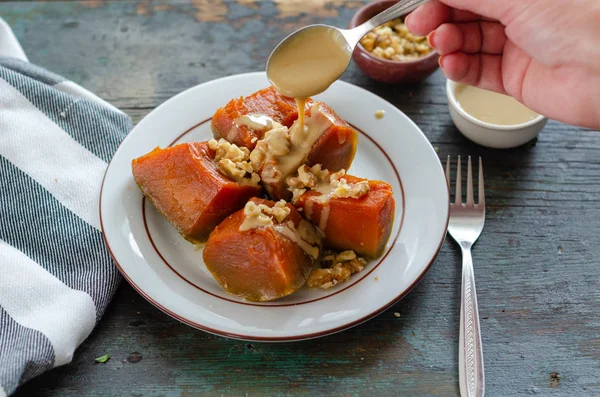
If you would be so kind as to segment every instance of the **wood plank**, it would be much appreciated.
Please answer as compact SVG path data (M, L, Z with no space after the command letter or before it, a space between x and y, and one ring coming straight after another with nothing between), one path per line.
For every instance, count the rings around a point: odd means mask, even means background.
M482 324L488 395L509 397L522 395L599 396L600 334L600 284L598 277L599 243L600 146L599 133L550 122L535 144L508 151L487 150L469 142L454 129L447 110L443 76L439 72L417 86L392 86L371 82L353 64L342 79L364 87L395 104L419 125L443 158L456 154L483 156L486 176L488 211L485 230L474 252ZM450 240L427 275L406 298L381 316L343 333L312 341L283 344L248 343L223 339L192 329L164 315L124 283L100 325L76 353L74 362L31 381L21 389L17 396L53 396L130 395L134 396L227 395L388 396L399 395L458 396L456 365L460 284L460 253ZM0 13L14 28L31 60L78 82L125 110L136 121L168 98L196 84L231 74L262 70L268 54L276 43L295 28L311 23L327 23L343 27L362 2L348 1L121 1L97 1L0 2ZM105 364L94 364L94 357L110 354L113 358Z

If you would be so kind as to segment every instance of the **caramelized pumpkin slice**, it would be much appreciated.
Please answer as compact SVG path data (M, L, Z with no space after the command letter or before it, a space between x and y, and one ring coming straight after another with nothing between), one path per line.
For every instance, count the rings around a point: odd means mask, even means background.
M203 254L205 264L216 280L227 292L250 301L269 301L289 295L299 289L306 281L318 255L318 247L305 239L307 230L302 229L309 227L308 232L318 236L316 229L300 216L297 210L289 204L279 203L253 197L244 209L233 214L223 221L211 234L206 244ZM280 212L285 207L287 214L266 215L261 219L253 217L262 205Z
M185 143L163 149L157 148L145 155L132 161L132 167L134 178L142 192L154 205L158 210L180 233L185 238L193 242L203 242L212 230L227 216L243 207L250 197L258 196L261 190L260 186L239 184L229 179L218 171L213 160L215 152L210 149L207 142Z
M369 191L359 198L345 197L346 198L333 197L325 199L321 192L310 190L299 197L295 203L296 207L303 209L304 215L322 230L325 236L324 245L337 250L353 250L356 254L367 257L374 258L381 255L391 233L395 208L395 203L390 185L382 181L368 180ZM353 184L366 180L348 175L342 177L349 183Z
M294 99L280 95L272 86L248 96L232 100L223 107L217 110L212 119L211 128L216 139L222 138L237 145L253 149L257 140L262 138L267 129L260 125L265 119L258 116L265 116L286 127L290 127L298 117L297 107ZM243 117L248 115L258 118L255 120ZM309 99L306 106L309 107L313 100Z
M322 168L335 172L342 169L349 169L351 165L355 155L358 139L358 133L345 121L340 117L326 104L320 103L320 111L330 122L329 126L315 143L307 158L307 165L312 166L317 164L321 164ZM306 115L310 117L310 108Z

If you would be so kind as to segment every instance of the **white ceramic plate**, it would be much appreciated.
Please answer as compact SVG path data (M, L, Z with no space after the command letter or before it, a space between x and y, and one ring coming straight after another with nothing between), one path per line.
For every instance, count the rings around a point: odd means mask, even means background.
M250 73L223 78L194 87L172 98L154 110L133 129L118 149L107 170L100 197L100 219L106 242L121 272L134 288L155 306L180 321L207 332L238 339L261 341L287 341L313 338L340 331L363 322L385 310L406 294L425 273L434 260L444 240L449 214L449 192L438 156L419 128L394 106L366 90L344 82L337 82L317 98L328 104L360 132L357 152L350 174L386 181L392 185L397 207L392 235L383 256L369 264L363 272L329 290L304 288L289 297L269 303L252 303L243 301L223 291L204 266L201 251L180 237L173 227L142 197L131 174L131 161L158 146L163 147L182 142L211 139L210 120L214 112L233 98L248 95L269 85L264 73ZM384 119L376 119L373 114L378 110L385 110Z

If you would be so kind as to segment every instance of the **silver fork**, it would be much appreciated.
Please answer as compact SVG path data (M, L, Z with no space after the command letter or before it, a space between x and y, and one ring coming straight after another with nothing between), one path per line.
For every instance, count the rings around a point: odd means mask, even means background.
M471 248L480 235L484 226L485 218L485 203L482 161L479 157L478 203L474 204L472 169L470 155L468 159L466 204L462 202L461 179L461 160L459 155L456 177L455 202L450 204L450 217L448 232L461 247L463 261L459 343L459 380L461 397L483 397L485 390L485 380L479 317L472 258ZM446 178L450 187L450 156L448 156L446 167Z

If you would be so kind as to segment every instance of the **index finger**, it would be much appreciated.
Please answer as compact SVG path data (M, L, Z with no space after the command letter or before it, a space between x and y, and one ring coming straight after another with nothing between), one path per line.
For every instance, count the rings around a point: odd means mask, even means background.
M461 10L477 15L486 20L493 20L502 22L504 25L508 25L515 17L520 14L534 2L534 0L436 0L436 2L440 2L452 9ZM466 21L453 21L456 22L468 22Z
M451 8L440 1L433 0L419 7L405 18L405 22L410 31L418 35L423 36L427 35L444 23L451 22L469 22L481 19L478 15L468 11Z

